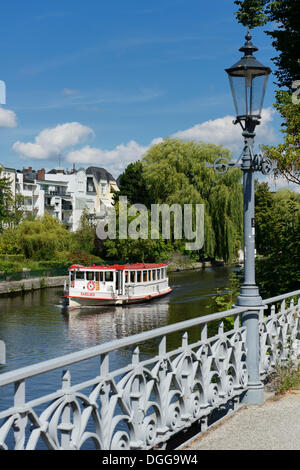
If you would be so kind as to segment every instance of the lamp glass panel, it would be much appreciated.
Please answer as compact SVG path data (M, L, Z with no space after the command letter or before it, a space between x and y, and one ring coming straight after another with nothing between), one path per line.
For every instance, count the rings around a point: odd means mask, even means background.
M247 102L245 94L245 79L244 77L240 75L238 76L234 76L230 75L229 77L232 94L237 116L242 116L246 115L247 107Z
M261 116L261 112L262 110L265 92L268 78L268 75L257 75L252 78L252 90L250 104L250 114L253 116Z

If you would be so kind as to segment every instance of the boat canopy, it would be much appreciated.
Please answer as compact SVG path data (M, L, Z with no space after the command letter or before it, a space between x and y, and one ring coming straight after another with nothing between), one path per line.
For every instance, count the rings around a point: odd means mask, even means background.
M165 263L137 263L133 264L129 264L117 265L119 264L111 265L95 265L91 266L75 265L71 265L69 269L70 270L102 270L138 270L155 269L169 266Z

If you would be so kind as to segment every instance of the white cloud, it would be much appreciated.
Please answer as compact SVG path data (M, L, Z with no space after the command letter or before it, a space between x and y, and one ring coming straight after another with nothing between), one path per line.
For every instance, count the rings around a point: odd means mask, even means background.
M13 111L0 107L0 127L6 127L13 128L17 126L17 122L16 115Z
M92 164L105 167L116 176L122 173L128 164L142 158L143 154L152 146L161 143L164 139L158 136L146 147L133 140L120 144L109 150L86 145L78 149L67 149L85 141L89 136L94 134L92 129L77 122L71 122L41 131L35 138L34 142L25 143L18 141L13 146L13 150L18 152L20 156L35 159L48 159L62 154L66 161L79 164L83 166ZM171 137L177 137L186 140L193 140L221 145L228 148L233 152L240 151L243 144L240 125L233 125L234 116L229 116L207 121L185 130L174 133ZM275 133L271 123L273 119L274 111L271 107L263 111L262 124L257 127L257 138L266 144L275 141Z
M13 150L18 153L22 157L26 157L34 159L47 159L53 156L57 156L66 148L82 142L88 137L94 133L92 129L77 122L71 122L69 123L62 124L52 128L47 128L40 132L35 138L34 142L30 142L26 143L18 141L13 144Z
M213 120L209 120L185 130L179 131L173 134L172 137L176 137L185 140L192 140L221 145L228 148L233 152L237 152L243 143L241 135L241 129L239 125L233 125L234 117L229 115ZM273 116L275 112L272 108L265 108L262 113L262 119L261 124L256 130L257 138L265 143L270 143L275 141L275 133L270 123L273 119Z
M142 146L133 140L132 140L126 144L117 145L113 150L105 150L87 145L80 149L69 152L66 158L70 163L78 163L84 165L89 164L93 164L105 167L117 175L125 169L128 164L141 158L143 154L147 151L148 147Z
M294 183L290 182L283 176L279 176L275 177L271 175L266 177L266 181L269 185L269 186L272 191L276 191L282 189L288 189L295 192L300 193L300 188L299 184Z
M75 89L64 88L62 91L62 94L65 95L69 96L70 95L76 95L80 93L80 91Z
M82 165L93 164L104 167L117 176L122 173L128 164L136 161L142 158L143 154L153 145L155 145L163 141L163 138L159 137L152 140L149 146L143 146L132 140L125 144L117 145L113 150L105 150L100 148L92 147L88 145L80 149L69 152L66 157L66 160L72 163L77 163Z

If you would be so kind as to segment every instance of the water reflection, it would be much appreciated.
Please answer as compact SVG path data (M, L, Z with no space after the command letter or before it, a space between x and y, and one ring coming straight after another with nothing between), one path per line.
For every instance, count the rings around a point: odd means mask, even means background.
M80 343L84 348L92 344L101 344L106 342L136 334L163 326L168 324L169 303L162 303L157 303L133 305L123 307L108 307L74 310L64 314L68 327L67 333L69 341L77 344Z

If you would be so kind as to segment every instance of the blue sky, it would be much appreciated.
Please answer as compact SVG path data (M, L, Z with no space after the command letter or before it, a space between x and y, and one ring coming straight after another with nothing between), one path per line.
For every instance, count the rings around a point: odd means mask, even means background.
M6 81L7 101L0 111L0 163L17 168L27 167L52 169L60 164L67 168L94 165L106 167L116 178L129 162L138 159L150 145L167 136L177 136L225 144L237 155L243 142L238 128L230 123L234 110L225 69L240 59L239 47L244 43L245 29L236 22L234 13L236 9L233 0L139 0L92 0L80 1L34 0L20 1L12 0L2 3L0 37L1 65L0 79ZM275 89L272 76L269 82L265 102L265 119L257 136L257 143L274 143L280 140L280 120L272 110ZM253 32L253 42L259 49L256 58L274 69L271 59L276 53L261 27Z

